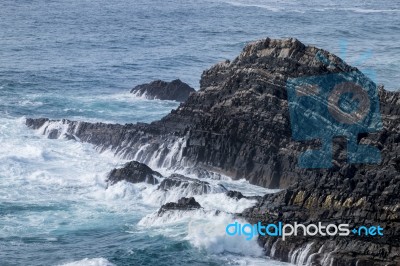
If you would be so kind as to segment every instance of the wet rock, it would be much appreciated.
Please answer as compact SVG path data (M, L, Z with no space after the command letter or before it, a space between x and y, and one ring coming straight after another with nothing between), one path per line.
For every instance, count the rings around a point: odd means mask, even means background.
M209 194L207 193L226 191L226 188L219 184L216 188L207 182L191 178L178 174L172 174L172 175L162 180L162 181L157 189L164 190L169 190L179 188L180 190L193 195L196 195Z
M158 212L160 214L165 212L166 211L176 210L187 211L191 210L200 209L201 207L201 205L192 197L189 198L183 197L182 198L177 201L179 202L170 202L165 204L161 206Z
M152 82L136 86L130 91L137 96L143 96L149 99L172 100L183 102L189 97L190 93L196 92L195 90L187 84L178 79L170 82L166 82L161 80L152 81Z
M247 45L236 59L218 64L203 73L200 84L200 90L192 95L178 108L160 120L149 124L122 125L98 123L88 123L65 120L68 128L63 130L74 135L82 141L93 143L101 149L111 149L123 157L147 163L156 161L159 167L185 167L189 164L200 176L207 171L221 173L234 178L244 178L253 184L271 188L286 188L304 177L314 179L328 174L332 170L304 169L297 167L299 154L309 148L319 145L318 140L305 143L292 141L286 87L287 78L291 78L353 71L362 77L362 73L355 68L347 65L339 58L329 52L311 46L307 46L295 39L274 40L268 38ZM363 134L358 141L371 141L384 152L383 164L391 164L399 168L396 159L400 157L399 153L391 143L397 143L399 139L398 133L394 131L399 113L399 93L385 91L381 88L379 92L383 122L385 130L377 134ZM34 129L46 123L55 123L45 119L27 119L26 124ZM333 170L337 172L346 162L341 159L344 153L338 152L333 155L337 165ZM317 59L317 54L322 54L331 61L332 65L327 65ZM345 145L338 145L343 152ZM51 137L55 133L44 132Z
M125 164L123 168L118 168L114 169L110 172L108 176L107 181L112 185L123 180L132 183L139 183L143 182L151 184L159 184L157 177L163 177L159 172L154 171L146 165L136 161L132 161Z
M233 198L239 200L245 197L243 195L241 192L237 191L231 191L231 190L227 192L226 195L231 198Z
M394 165L381 165L379 170L374 166L370 165L353 173L353 166L344 166L340 171L342 175L338 175L334 172L318 179L303 179L286 190L275 194L265 195L261 201L253 207L244 211L241 216L254 223L260 221L265 224L282 222L287 223L301 223L305 225L321 221L323 225L344 223L349 225L350 230L363 225L369 226L373 225L382 227L384 231L384 236L364 237L354 236L342 237L292 236L283 241L276 237L261 237L259 241L267 251L267 255L279 260L301 264L300 258L311 256L315 265L331 265L331 260L336 265L400 265L400 199L396 191L400 191L400 175L392 175ZM289 255L294 254L304 253L296 258Z

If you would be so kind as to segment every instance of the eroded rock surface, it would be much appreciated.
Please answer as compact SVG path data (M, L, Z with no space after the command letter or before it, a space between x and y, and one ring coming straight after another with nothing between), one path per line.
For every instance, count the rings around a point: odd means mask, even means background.
M108 176L107 181L112 185L118 182L122 181L126 181L132 183L139 183L143 182L151 184L159 184L157 177L163 177L159 172L154 171L146 165L136 161L132 161L127 163L121 168L116 168L111 171Z
M148 99L173 100L183 102L189 97L190 93L196 92L195 90L187 84L178 79L170 82L160 80L156 80L149 83L139 85L133 88L130 92L140 97L144 97Z
M158 187L158 189L165 190L178 189L182 191L186 191L188 193L192 195L199 195L218 192L223 192L227 189L221 185L214 186L209 183L205 181L200 180L187 177L183 175L177 174L172 174L172 175L162 180L162 181Z
M216 65L203 73L200 83L200 90L194 93L175 110L161 120L150 124L118 125L69 121L51 121L44 119L27 119L27 125L33 128L41 128L50 137L58 137L62 131L82 141L90 142L104 149L110 148L123 157L144 163L155 162L160 167L194 167L228 175L234 178L245 178L254 184L270 188L286 188L303 177L315 178L324 172L297 168L298 155L310 147L318 145L318 141L303 143L292 141L286 87L286 82L289 78L352 72L362 76L358 70L347 65L339 58L323 50L303 44L295 39L277 40L265 39L246 46L241 54L231 62L227 61ZM393 123L398 120L398 94L384 91L380 89L381 109L384 124ZM382 150L389 149L396 149L396 145L383 148L384 130L382 137L372 144ZM318 53L333 63L327 66L317 58ZM361 136L360 141L372 142L368 134ZM339 157L334 153L334 164L340 165ZM62 123L58 128L54 123Z
M175 202L170 202L165 204L161 206L158 212L158 214L161 214L167 211L175 210L186 211L198 209L202 208L201 207L201 205L192 197L188 198L184 197Z

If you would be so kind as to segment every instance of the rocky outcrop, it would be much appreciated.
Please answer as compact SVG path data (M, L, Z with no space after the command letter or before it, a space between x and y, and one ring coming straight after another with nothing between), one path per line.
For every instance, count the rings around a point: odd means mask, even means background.
M153 81L149 83L139 85L133 88L130 92L140 97L144 97L148 99L173 100L183 102L189 97L190 93L196 92L195 90L187 84L178 79L168 82L160 80Z
M239 191L230 190L228 191L224 194L228 197L238 200L244 199L255 200L258 202L261 200L262 200L262 196L245 196Z
M305 176L285 190L279 193L266 195L257 205L243 212L242 216L251 222L276 223L280 222L291 223L296 222L305 224L322 222L323 225L330 224L349 224L351 229L361 226L381 226L384 230L384 236L356 236L352 234L348 237L315 237L305 236L289 237L285 242L277 237L260 237L260 242L265 248L267 254L273 258L299 264L307 262L312 265L400 265L400 158L399 154L400 144L400 127L399 123L400 93L380 91L381 111L383 115L383 130L377 133L370 134L361 138L360 143L374 143L381 149L382 161L380 165L349 165L343 161L345 141L337 141L336 157L339 165L331 169L325 170L313 170L317 175Z
M157 189L164 190L178 189L181 191L185 191L191 195L199 195L218 192L223 192L227 189L221 185L216 186L218 187L213 186L208 182L190 178L179 174L173 174L167 178L163 179Z
M400 265L400 174L390 174L395 165L387 165L376 171L373 166L367 166L362 170L357 171L355 166L344 166L339 174L331 173L316 179L303 179L288 189L279 193L267 195L255 206L243 212L242 216L251 222L276 223L280 222L293 224L294 221L305 224L320 222L324 225L331 224L350 224L350 230L363 225L367 226L378 225L384 228L384 236L357 236L352 233L347 237L313 237L295 236L287 238L285 242L279 237L261 237L260 242L265 248L267 254L273 258L299 264L303 260L313 265Z
M82 141L93 143L101 149L110 148L122 157L161 167L190 167L227 175L233 178L245 178L253 184L271 188L285 188L305 176L316 178L325 172L297 168L298 155L319 142L300 143L292 140L286 86L287 79L291 78L352 72L364 77L358 70L347 65L339 58L323 50L303 44L296 39L278 40L265 39L248 45L235 60L221 63L204 72L200 82L200 90L194 93L175 110L161 120L150 124L118 125L69 121L65 120L56 122L43 119L27 119L27 125L33 128L41 128L42 132L50 137L57 137L61 134L68 134ZM397 114L396 96L381 89L381 107L384 123L394 123ZM360 135L360 142L371 142L368 135ZM317 57L322 55L330 61L329 66ZM339 164L337 152L334 156L334 163ZM382 142L373 145L382 149Z
M139 183L143 182L151 184L158 184L159 182L157 178L161 178L162 176L161 174L153 170L146 165L136 161L132 161L125 164L123 168L116 168L111 171L107 177L107 181L112 185L118 182L123 181L134 183Z
M270 188L286 188L283 192L266 196L254 207L241 214L250 221L268 223L276 221L308 223L312 222L337 223L345 222L355 226L363 224L378 224L384 228L386 234L381 237L346 237L340 238L294 237L287 241L282 241L277 238L260 238L260 242L266 249L267 254L276 259L298 263L308 259L315 265L395 265L400 263L399 252L399 230L400 122L400 93L379 90L380 105L383 127L379 132L358 134L357 144L369 144L379 149L382 159L380 165L356 164L348 165L346 158L346 141L340 138L333 140L333 167L328 169L305 169L297 167L299 155L309 148L318 147L321 143L317 140L302 142L293 141L290 122L288 96L286 88L288 79L330 75L347 76L358 79L367 79L362 73L331 53L311 46L307 46L295 39L277 40L265 39L247 45L236 59L219 63L203 73L200 83L200 90L191 94L187 100L165 117L150 124L122 125L96 124L64 120L60 121L51 121L47 119L27 119L26 124L53 138L72 136L78 140L92 143L102 149L111 149L120 156L162 167L189 167L227 175L233 178L246 178L250 183ZM319 115L308 111L308 117Z
M159 215L167 211L171 211L175 210L186 211L198 209L202 208L201 207L201 206L193 197L187 198L184 197L180 199L179 198L178 202L170 202L165 204L161 206L158 212Z

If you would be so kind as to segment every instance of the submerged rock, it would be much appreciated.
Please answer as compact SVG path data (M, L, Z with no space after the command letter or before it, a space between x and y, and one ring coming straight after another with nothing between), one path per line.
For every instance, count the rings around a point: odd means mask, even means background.
M201 207L201 205L193 198L195 197L185 198L187 197L182 197L182 198L177 201L179 202L170 202L165 204L161 206L158 212L158 214L161 214L165 212L165 211L176 210L186 211L191 210L200 209Z
M161 80L152 81L152 82L136 86L130 91L137 96L143 97L143 96L149 99L172 100L182 102L186 101L190 94L191 93L196 91L187 84L178 79L177 79L170 82L166 82Z
M158 184L159 182L156 177L163 177L159 172L154 171L146 165L136 161L132 161L125 164L123 168L117 168L112 170L109 174L107 180L111 185L123 180L132 183L138 183L145 182L151 184Z

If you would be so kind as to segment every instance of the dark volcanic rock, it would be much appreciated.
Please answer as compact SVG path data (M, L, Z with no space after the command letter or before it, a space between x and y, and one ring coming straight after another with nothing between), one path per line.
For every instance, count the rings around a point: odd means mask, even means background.
M237 191L231 191L231 190L226 193L226 194L228 197L240 200L240 199L245 198L241 192Z
M121 125L95 124L63 120L63 131L73 135L80 140L92 143L104 149L110 148L120 155L146 163L152 161L163 167L189 166L225 174L234 178L245 178L253 184L271 188L287 188L283 192L273 195L267 195L254 207L244 212L242 216L251 221L268 223L276 221L291 222L301 222L348 223L355 226L374 224L384 228L384 237L333 237L329 239L313 237L294 237L285 242L272 238L261 238L260 242L271 257L286 261L290 260L290 255L294 256L295 263L299 261L296 251L305 250L312 255L313 265L400 265L400 259L400 216L399 176L400 178L400 92L387 92L381 87L379 93L383 128L380 132L360 134L358 140L360 144L370 144L381 150L382 160L380 165L355 164L350 166L345 160L346 142L342 139L334 140L333 162L335 166L329 169L302 169L297 167L299 153L321 144L317 141L301 143L292 140L286 85L288 79L332 74L347 76L351 73L359 78L366 78L363 74L331 53L311 46L307 46L295 39L278 40L267 39L248 44L236 59L218 64L203 73L200 83L200 90L190 95L188 99L164 118L151 124ZM32 128L41 128L48 137L58 136L60 130L49 126L56 122L45 119L27 119L26 124ZM327 64L317 58L320 54L332 63Z
M260 242L264 247L268 255L277 259L294 263L300 263L300 257L289 257L297 251L307 251L302 257L308 259L316 265L400 265L400 174L394 172L395 165L381 165L377 171L376 166L369 165L358 169L354 166L345 166L337 173L333 171L323 176L311 179L304 178L286 190L279 193L266 195L256 206L246 210L241 215L253 223L260 221L266 224L279 222L288 223L296 222L305 224L322 222L324 225L345 223L350 225L350 229L363 225L367 226L378 225L384 228L384 236L364 237L350 235L346 237L290 237L283 241L276 237L261 237Z
M172 174L172 175L162 180L162 181L157 189L168 190L180 187L180 190L185 191L193 195L198 195L211 193L216 192L227 191L221 184L216 188L209 183L204 181L199 180L190 178L179 174Z
M234 61L221 63L204 72L200 82L200 90L194 93L178 108L162 119L151 124L125 125L110 125L99 123L95 124L67 121L69 125L67 132L72 133L82 141L86 141L106 149L110 147L117 153L128 158L145 163L156 160L159 167L169 167L188 166L224 174L234 178L245 178L253 184L271 188L284 188L306 175L317 176L319 171L309 171L297 168L297 156L309 146L292 141L286 90L285 85L288 78L318 75L348 71L357 71L332 54L318 48L306 46L296 39L278 40L265 39L248 45ZM322 54L332 62L340 67L327 66L316 58L317 53ZM37 128L46 123L54 123L48 121L27 119L27 125ZM44 133L49 135L50 128Z
M157 80L146 84L139 85L132 89L131 92L138 96L144 96L149 99L172 100L182 102L186 101L190 94L191 93L196 91L187 84L178 79L170 82L166 82L161 80Z
M324 170L301 169L297 167L299 154L319 142L303 143L292 141L286 89L285 85L288 78L353 72L363 76L358 70L347 65L339 58L329 52L303 44L296 39L278 40L265 39L246 46L240 56L231 62L220 63L203 73L199 91L193 94L178 108L159 121L150 124L122 125L78 122L63 120L69 127L64 132L71 133L82 141L90 142L104 149L110 148L123 157L145 163L156 161L158 167L175 167L188 166L207 171L222 173L234 178L246 178L250 183L270 188L286 188L302 177L316 178L328 172ZM369 142L387 154L394 154L395 156L384 156L384 163L396 163L395 158L400 155L396 145L385 145L398 142L397 132L384 130L379 137L372 141L373 134L360 135L360 142ZM384 126L397 122L399 114L399 94L385 91L380 89L381 109ZM54 127L46 129L46 124L56 123L45 119L27 119L26 124L34 129L44 125L44 131L48 136L53 135ZM319 53L333 63L328 66L316 58ZM334 154L334 163L340 166L340 151ZM341 168L335 167L336 173Z
M166 211L173 210L181 210L185 211L199 209L201 208L201 206L193 197L187 198L184 197L180 199L179 198L178 202L170 202L165 204L161 206L158 212L160 214Z
M227 196L234 199L239 200L245 198L243 199L255 200L259 201L262 200L262 196L244 196L241 192L237 191L234 191L230 190L226 192L226 194Z
M138 183L145 182L151 184L157 184L159 183L156 177L163 177L159 172L154 171L146 165L136 161L132 161L125 164L123 168L113 169L109 174L107 180L111 185L124 180L131 183Z

